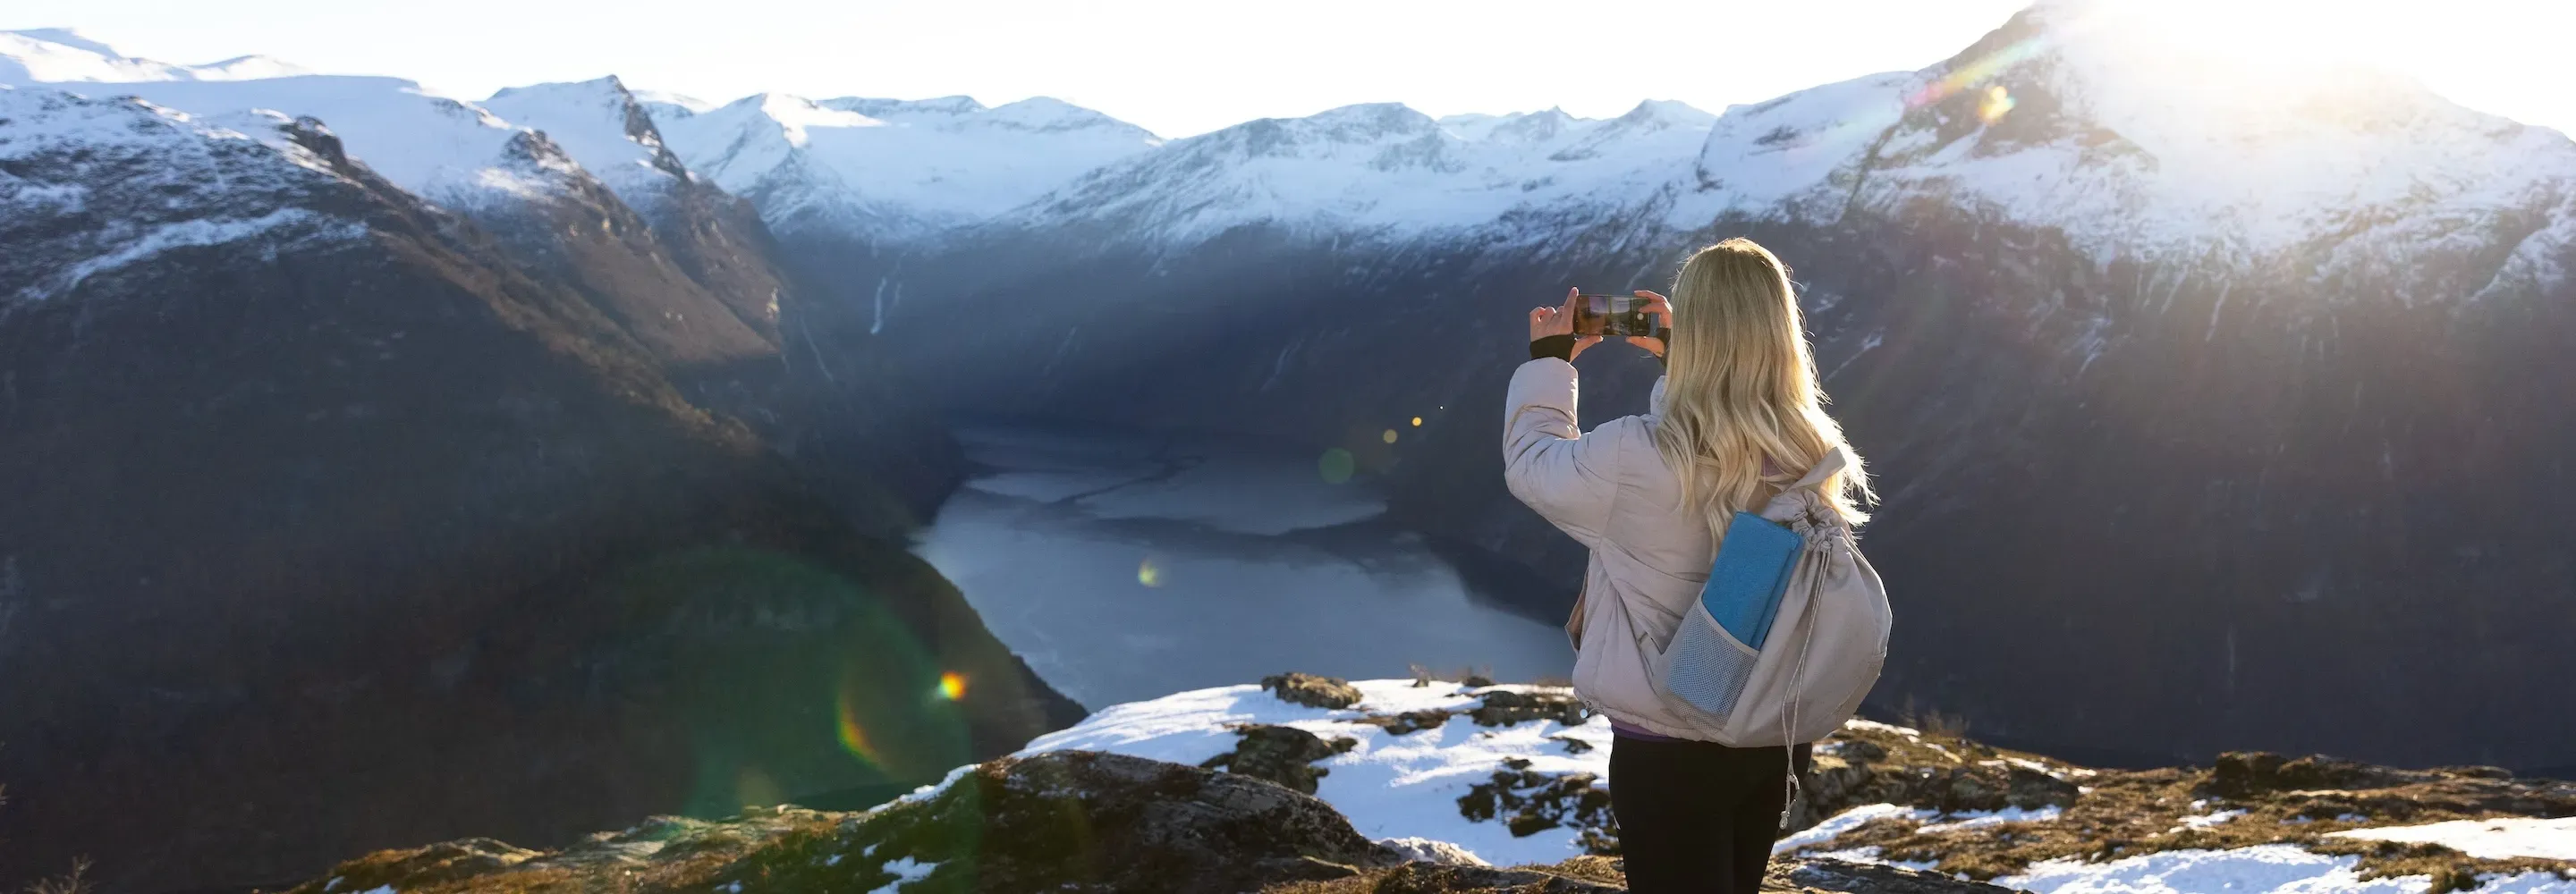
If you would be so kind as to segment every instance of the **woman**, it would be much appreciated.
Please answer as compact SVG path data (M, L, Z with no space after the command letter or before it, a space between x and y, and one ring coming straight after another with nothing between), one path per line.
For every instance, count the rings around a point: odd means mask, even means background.
M1792 749L1722 747L1663 702L1646 670L1646 657L1664 649L1707 577L1718 540L1736 511L1760 506L1842 443L1839 427L1827 414L1787 272L1771 253L1747 239L1732 239L1696 252L1681 268L1670 298L1639 290L1670 338L1628 338L1666 363L1667 374L1654 387L1649 414L1612 420L1584 435L1576 424L1577 376L1570 361L1602 338L1573 333L1574 292L1565 307L1530 311L1531 360L1518 369L1510 385L1505 446L1507 484L1516 496L1592 551L1584 588L1568 630L1578 650L1573 682L1580 697L1613 722L1610 791L1631 891L1643 893L1757 891L1790 793ZM1856 460L1823 488L1834 510L1857 525L1870 492ZM1795 757L1803 772L1807 745Z

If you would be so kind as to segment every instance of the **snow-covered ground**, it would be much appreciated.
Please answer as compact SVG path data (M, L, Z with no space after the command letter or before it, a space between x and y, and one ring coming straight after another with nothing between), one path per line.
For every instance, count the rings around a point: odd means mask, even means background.
M2217 851L2195 850L2168 851L2098 863L2061 859L2033 864L2022 874L1994 879L1996 884L2047 894L2325 894L2332 892L2363 894L2420 894L2431 886L2424 875L2363 880L2355 868L2359 857L2320 855L2293 845L2273 844ZM2489 880L2476 890L2480 894L2576 894L2576 884L2544 872Z
M2526 857L2576 861L2576 817L2549 818L2500 818L2481 820L2460 820L2413 826L2359 829L2333 833L2331 837L2438 844L2478 858L2499 859Z
M974 479L942 508L917 551L958 586L994 634L1055 687L1088 706L1144 699L1179 690L1238 682L1290 670L1362 677L1400 675L1415 663L1442 669L1482 667L1507 680L1566 675L1572 660L1562 631L1475 600L1455 569L1421 543L1379 519L1384 502L1362 482L1326 483L1312 458L1249 453L1227 445L1016 429L970 429L962 433L972 458L995 471Z
M1589 772L1607 782L1610 729L1603 717L1574 728L1543 720L1499 728L1479 726L1465 716L1453 717L1443 726L1396 736L1377 726L1352 722L1363 715L1474 707L1480 700L1458 684L1437 682L1417 689L1410 680L1355 680L1364 700L1353 709L1332 710L1292 705L1251 684L1205 689L1105 708L1075 727L1033 740L1023 753L1070 749L1098 750L1195 765L1237 746L1230 724L1254 723L1292 726L1328 739L1345 735L1360 743L1348 752L1317 762L1331 772L1319 781L1318 796L1345 813L1358 831L1373 838L1423 838L1452 843L1493 865L1558 862L1584 853L1574 829L1554 828L1515 838L1501 821L1471 822L1460 813L1458 801L1474 784L1488 781L1507 758L1527 758L1532 771L1548 774ZM1559 738L1579 739L1594 748L1574 755Z

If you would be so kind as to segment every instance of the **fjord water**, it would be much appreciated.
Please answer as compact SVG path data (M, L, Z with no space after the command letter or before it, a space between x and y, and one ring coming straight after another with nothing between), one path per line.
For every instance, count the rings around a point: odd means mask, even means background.
M1565 676L1572 657L1561 630L1494 607L1418 536L1383 518L1384 505L1365 478L1335 482L1318 455L1209 437L982 424L958 432L979 472L944 505L917 550L959 587L993 633L1051 685L1091 708L1294 670L1358 678L1402 676L1413 663L1447 671L1474 667L1506 680Z

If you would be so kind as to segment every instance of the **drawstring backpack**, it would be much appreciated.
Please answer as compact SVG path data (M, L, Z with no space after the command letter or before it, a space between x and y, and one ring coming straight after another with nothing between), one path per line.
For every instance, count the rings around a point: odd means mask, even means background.
M1858 550L1851 527L1830 504L1820 488L1852 461L1847 449L1837 446L1802 477L1769 500L1760 513L1738 512L1730 523L1699 599L1692 604L1665 650L1650 657L1649 678L1661 687L1663 700L1720 744L1735 747L1783 746L1820 740L1840 728L1855 712L1883 669L1892 617L1882 581ZM1788 774L1791 801L1799 792L1794 766Z

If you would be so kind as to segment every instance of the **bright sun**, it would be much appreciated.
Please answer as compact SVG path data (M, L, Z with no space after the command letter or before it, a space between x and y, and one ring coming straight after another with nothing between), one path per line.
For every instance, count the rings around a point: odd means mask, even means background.
M2381 0L2113 0L2100 4L2092 26L2117 35L2261 68L2308 69L2354 63L2389 63L2405 61L2407 23L2423 15L2421 4Z

